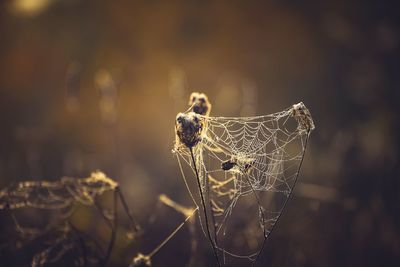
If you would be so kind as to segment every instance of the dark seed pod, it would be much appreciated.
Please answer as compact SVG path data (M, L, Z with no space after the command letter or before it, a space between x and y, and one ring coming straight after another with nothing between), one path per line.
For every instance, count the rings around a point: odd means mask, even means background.
M207 95L206 95L203 93L193 92L190 97L189 102L189 106L193 107L192 108L192 111L195 113L206 116L209 116L211 109L212 106L208 99Z
M292 116L295 117L299 125L298 127L300 131L304 131L309 132L315 129L315 126L313 121L311 115L310 111L307 108L301 101L300 103L293 105L292 110Z
M177 136L180 142L190 148L196 145L201 139L201 135L203 128L203 123L201 119L197 114L193 112L186 113L179 113L176 118L175 127Z

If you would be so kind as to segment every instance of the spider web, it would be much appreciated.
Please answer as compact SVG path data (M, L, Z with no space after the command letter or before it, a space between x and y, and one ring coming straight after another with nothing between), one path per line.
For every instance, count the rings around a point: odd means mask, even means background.
M42 249L34 255L31 263L32 267L44 266L51 263L57 263L62 259L66 261L72 266L97 266L101 263L105 266L111 254L116 236L117 226L117 204L120 200L130 223L129 227L131 231L126 234L133 238L141 230L134 220L117 182L108 177L100 171L95 171L87 178L64 177L56 181L26 181L15 184L0 190L0 209L11 216L17 234L16 238L10 234L4 245L0 239L0 261L4 256L7 261L7 255L33 246ZM70 219L80 205L94 206L111 230L110 238L106 253L96 239L75 227ZM28 221L26 216L21 216L26 219L21 224L19 216L30 210L36 212L46 219L44 225L35 224L28 227L23 225ZM99 205L97 199L106 192L113 192L113 210L108 210ZM12 256L10 261L19 260Z
M213 231L215 247L223 254L224 262L227 255L239 258L246 258L254 262L260 254L266 240L283 212L298 177L310 133L314 126L310 113L303 103L299 103L283 111L268 115L252 117L213 117L197 115L203 122L204 128L201 133L201 141L192 148L195 162L192 161L190 150L182 143L176 140L175 150L185 183L195 203L199 206L199 198L194 189L191 180L186 178L186 173L195 174L195 166L198 170L202 190L208 198L208 206L205 212L212 218L211 227ZM181 163L182 159L186 163L187 171ZM205 220L201 218L203 232Z
M59 181L52 182L46 181L28 181L15 184L0 191L0 209L8 208L12 210L27 207L52 210L71 209L75 203L80 203L87 205L91 205L94 203L95 197L102 194L106 191L115 190L118 184L101 172L92 172L91 177L79 179L68 177L64 177Z

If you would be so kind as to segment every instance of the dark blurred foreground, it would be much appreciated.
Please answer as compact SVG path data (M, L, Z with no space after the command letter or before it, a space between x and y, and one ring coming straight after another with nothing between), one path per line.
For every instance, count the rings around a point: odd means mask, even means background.
M193 206L181 178L176 161L171 153L175 114L186 109L191 90L207 93L213 105L212 115L231 116L265 114L280 111L302 100L312 112L316 127L312 135L297 187L285 213L267 244L259 266L398 266L400 262L400 189L399 142L400 138L399 99L400 38L398 8L388 3L369 1L330 1L325 5L314 3L291 4L230 1L230 3L150 1L139 3L131 1L114 1L16 0L2 2L0 12L0 184L1 188L25 180L57 180L64 176L87 178L93 170L100 169L117 181L143 231L143 235L133 240L120 231L111 260L113 266L126 266L138 252L148 253L183 221L184 217L173 209L159 203L158 196L163 194L188 207ZM153 266L183 266L190 262L190 229L186 225L153 259ZM101 222L95 210L82 206L73 221L82 231L86 231L106 244L110 230ZM214 262L206 239L201 235L197 224L198 253L192 263L199 267ZM7 235L15 229L9 215L2 210L0 216L2 227L1 244L8 243ZM31 259L34 247L12 255L0 253L1 266L17 259ZM28 211L21 216L29 226L46 224L43 214ZM101 199L102 204L111 207L112 195L105 193ZM122 215L120 223L126 226L128 218Z

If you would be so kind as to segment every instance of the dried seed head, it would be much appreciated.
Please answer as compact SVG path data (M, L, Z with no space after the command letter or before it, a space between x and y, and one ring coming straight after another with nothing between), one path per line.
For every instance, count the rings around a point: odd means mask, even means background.
M176 134L179 139L179 141L185 145L190 148L196 145L201 139L201 135L203 127L203 123L199 115L193 112L187 113L180 113L177 115L175 124Z
M292 116L295 117L298 123L299 130L304 131L310 132L310 131L315 129L315 126L310 112L305 105L301 102L292 106Z
M140 253L137 253L139 254L135 257L133 259L129 267L148 267L152 266L150 257L148 256L146 256Z
M189 106L192 107L192 111L198 114L206 116L209 116L211 109L212 106L208 99L207 95L203 94L205 93L193 92L190 97L189 102Z

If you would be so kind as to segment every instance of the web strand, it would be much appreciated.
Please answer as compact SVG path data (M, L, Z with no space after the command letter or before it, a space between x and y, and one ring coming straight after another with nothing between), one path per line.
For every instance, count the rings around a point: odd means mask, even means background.
M265 241L274 229L286 206L297 180L304 156L310 132L315 128L309 111L303 104L299 103L283 111L269 115L250 117L213 117L199 115L203 126L199 142L194 146L189 148L178 141L175 145L175 150L179 156L192 170L199 179L200 192L208 192L209 200L208 204L215 222L215 247L225 255L239 258L246 258L254 262L257 261L265 245ZM251 233L249 237L239 232L235 227L234 222L239 222L245 226L244 232L251 232L255 217L246 217L251 212L243 213L243 209L250 209L255 206L254 216L258 217L258 234ZM242 240L248 238L248 253L234 253L235 244L241 244ZM189 182L179 161L180 166L186 185L191 193ZM262 237L261 244L254 243L254 239ZM247 196L253 195L253 205ZM192 198L197 202L192 193ZM207 227L209 222L204 222Z

